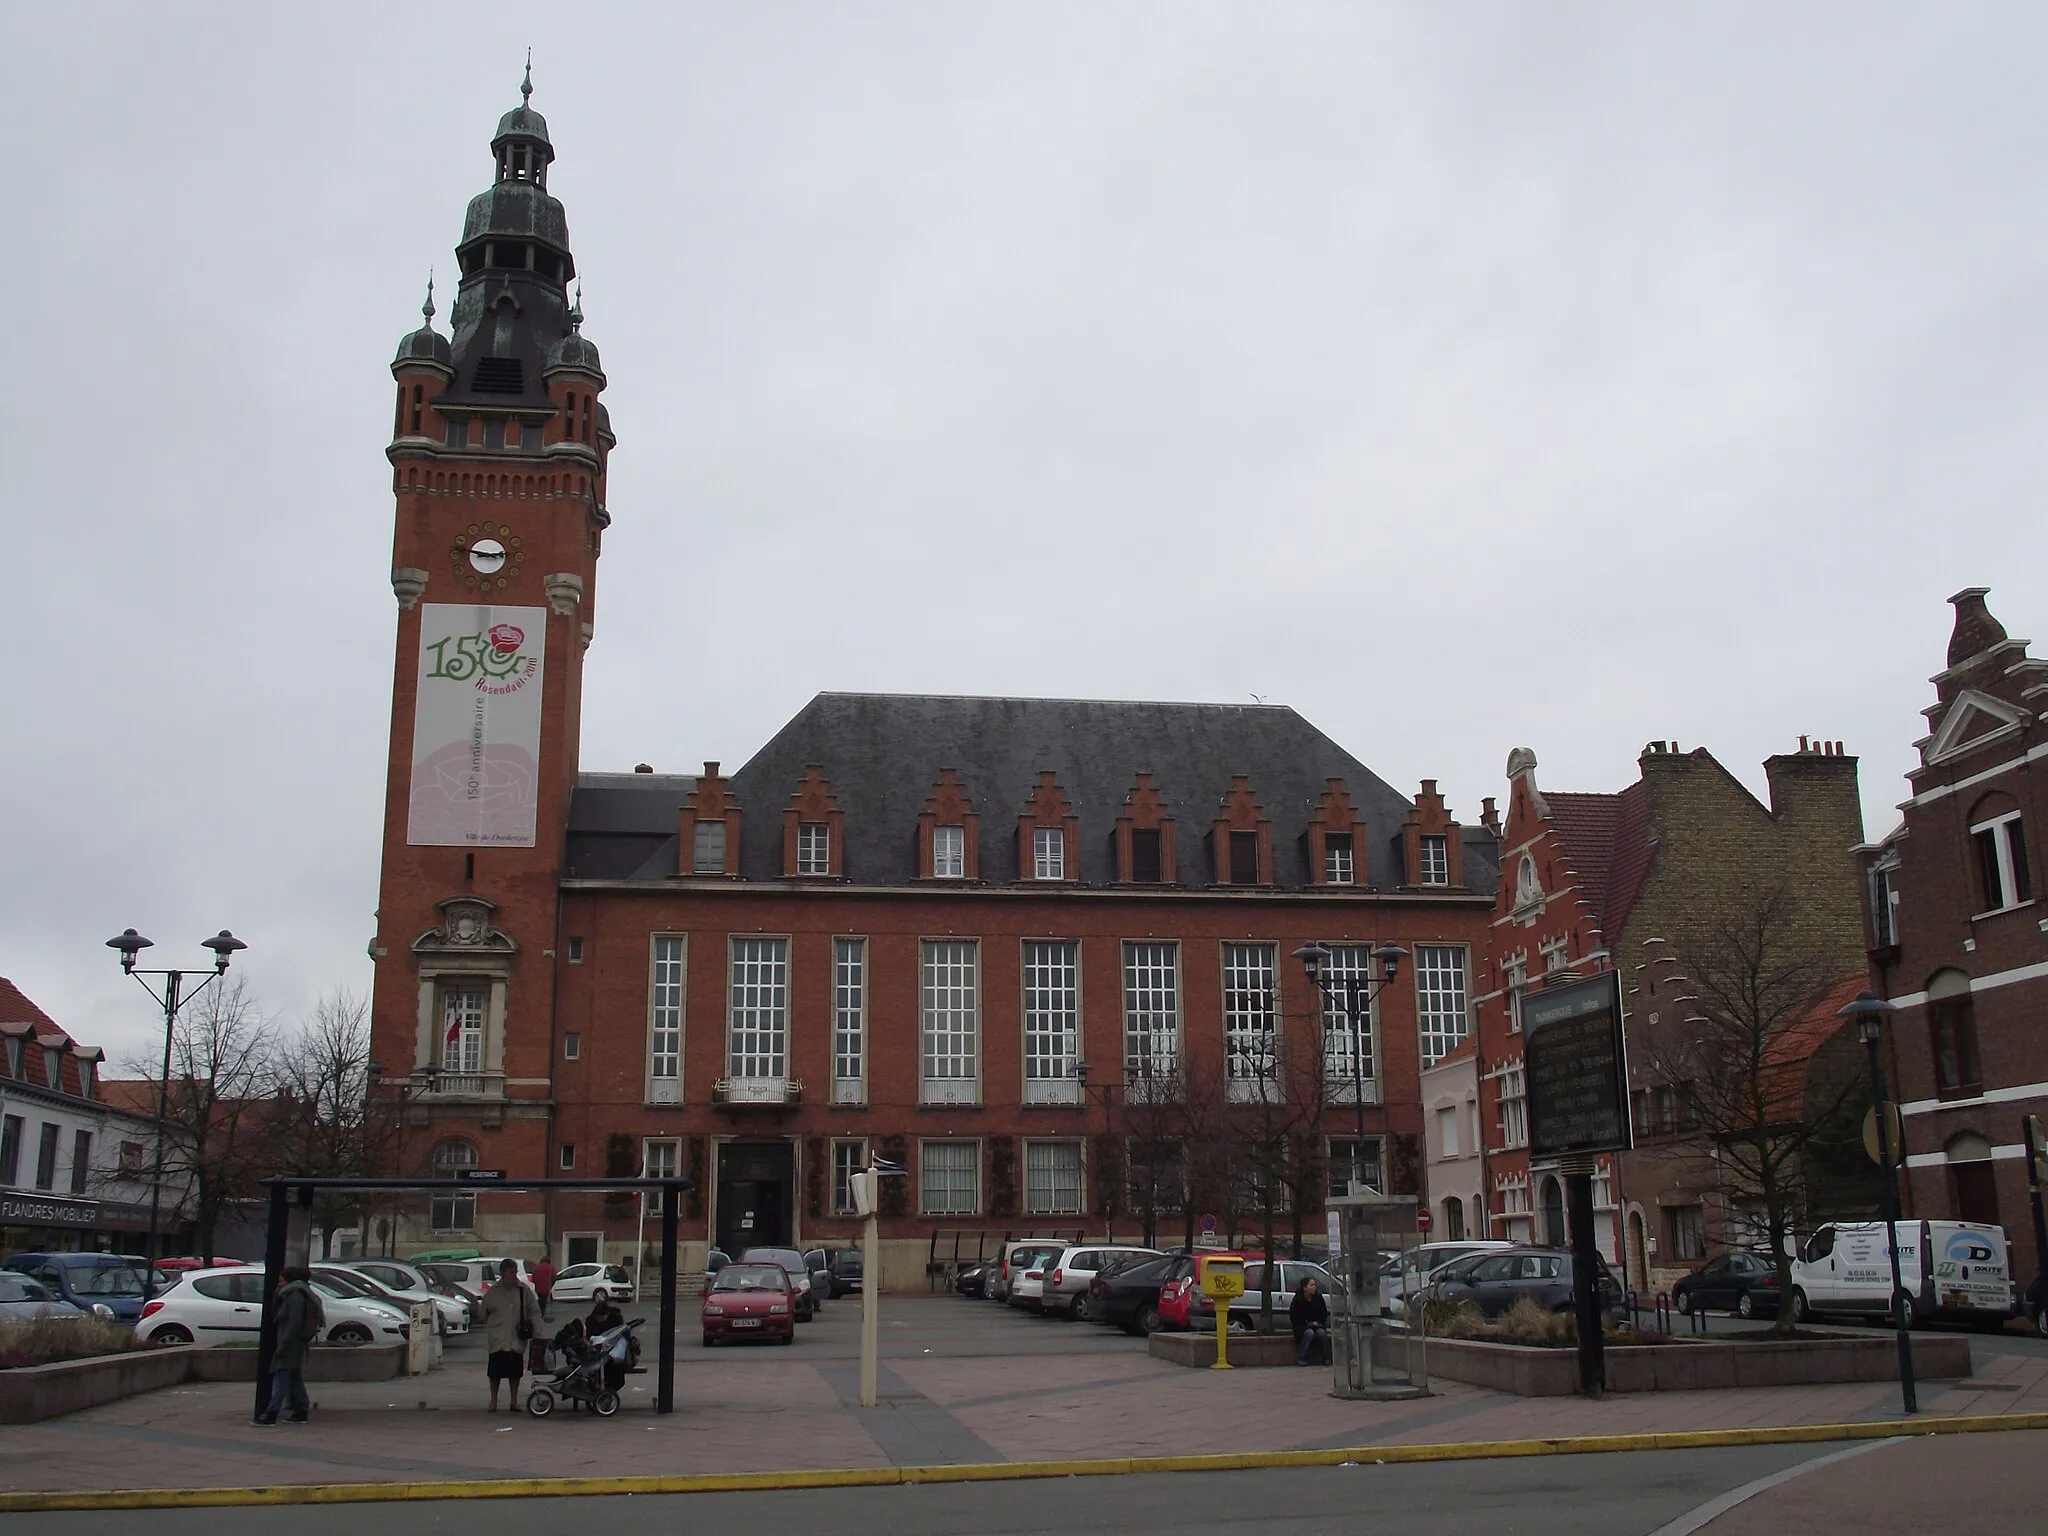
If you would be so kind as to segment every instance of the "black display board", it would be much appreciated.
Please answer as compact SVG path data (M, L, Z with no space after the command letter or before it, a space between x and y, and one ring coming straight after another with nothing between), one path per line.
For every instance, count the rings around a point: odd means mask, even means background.
M1610 970L1579 981L1550 985L1523 998L1522 1010L1530 1156L1538 1159L1568 1154L1623 1150L1631 1145L1628 1088L1619 974Z

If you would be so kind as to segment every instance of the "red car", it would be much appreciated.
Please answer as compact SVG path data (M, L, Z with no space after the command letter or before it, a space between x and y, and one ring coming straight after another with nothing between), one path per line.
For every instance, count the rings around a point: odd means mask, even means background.
M704 1345L708 1348L723 1340L772 1340L785 1346L794 1342L796 1293L789 1274L778 1264L730 1263L720 1269L704 1293L701 1312Z

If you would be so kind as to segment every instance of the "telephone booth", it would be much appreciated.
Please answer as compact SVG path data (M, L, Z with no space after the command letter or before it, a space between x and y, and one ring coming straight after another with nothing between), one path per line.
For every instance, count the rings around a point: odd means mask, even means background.
M1339 1251L1332 1254L1330 1268L1344 1278L1343 1293L1332 1311L1333 1396L1350 1399L1388 1400L1429 1395L1425 1331L1420 1307L1401 1320L1382 1316L1381 1270L1390 1258L1396 1262L1422 1240L1416 1224L1416 1197L1367 1194L1331 1197L1325 1206Z

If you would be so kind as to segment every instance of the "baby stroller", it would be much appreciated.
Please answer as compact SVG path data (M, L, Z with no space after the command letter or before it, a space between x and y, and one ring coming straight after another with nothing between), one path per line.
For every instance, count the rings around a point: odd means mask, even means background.
M553 1413L559 1399L574 1406L584 1406L604 1418L619 1412L620 1396L605 1385L604 1368L608 1357L623 1364L635 1350L633 1331L643 1325L645 1319L635 1319L592 1336L586 1335L579 1319L565 1327L551 1340L557 1363L547 1384L535 1383L527 1394L526 1411L537 1419Z

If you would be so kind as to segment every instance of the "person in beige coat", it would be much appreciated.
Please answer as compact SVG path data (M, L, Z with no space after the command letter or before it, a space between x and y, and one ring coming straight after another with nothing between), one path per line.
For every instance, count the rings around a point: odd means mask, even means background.
M517 1411L520 1405L519 1394L526 1344L539 1329L539 1310L531 1292L519 1278L516 1262L508 1258L500 1265L500 1278L486 1291L482 1304L487 1336L487 1370L490 1394L489 1411L497 1412L500 1382L509 1382L510 1410Z

